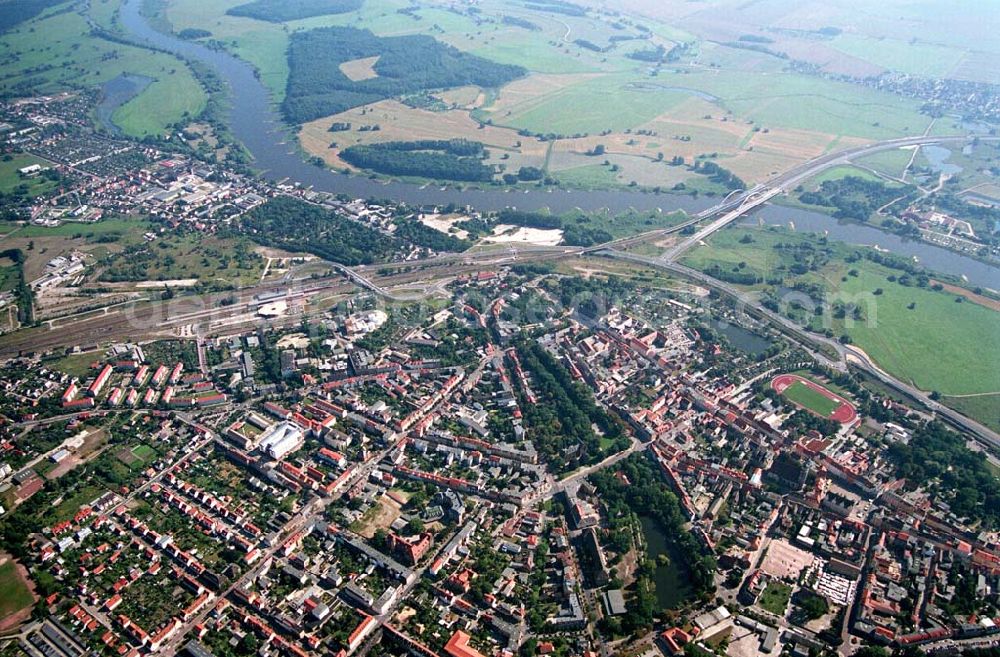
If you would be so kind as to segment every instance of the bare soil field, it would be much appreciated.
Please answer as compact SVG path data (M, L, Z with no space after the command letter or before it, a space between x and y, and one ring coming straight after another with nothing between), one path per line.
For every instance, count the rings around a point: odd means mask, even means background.
M490 243L513 244L547 245L552 246L558 244L562 239L563 231L556 229L542 229L513 226L505 224L500 224L495 227L492 235L485 237L484 241Z
M448 105L458 108L473 109L480 107L485 103L486 97L485 93L478 87L474 86L464 86L439 92L433 95Z
M491 116L499 123L507 123L515 117L523 114L548 101L552 95L573 86L602 76L598 73L578 73L574 74L532 74L526 77L512 82L504 87L489 109Z
M790 58L815 64L821 67L824 72L837 75L846 75L859 77L876 76L887 71L882 67L838 50L820 41L801 39L783 39L770 46L775 50L786 53Z
M820 156L829 150L846 148L863 143L861 139L840 137L836 135L785 128L769 128L756 132L751 124L719 115L717 106L699 98L692 98L640 127L657 133L651 140L660 144L656 150L664 152L667 159L680 154L689 164L696 156L718 152L720 164L750 183L759 182L800 162ZM618 143L618 135L603 138ZM624 135L625 141L644 138Z
M31 618L32 605L37 599L34 589L34 584L31 580L25 567L19 563L10 555L6 553L0 553L0 633L5 633Z
M380 56L376 56L366 57L348 61L341 63L338 67L342 73L352 81L359 81L376 78L378 75L374 67Z
M338 168L351 168L338 157L341 150L351 145L395 141L430 140L463 138L484 143L496 159L507 153L513 158L519 156L518 161L508 163L509 170L528 163L534 166L542 166L548 145L538 140L520 136L513 130L480 124L471 118L467 111L457 110L437 112L413 108L394 100L388 100L354 109L335 115L304 124L299 134L300 143L309 154L321 157L330 166ZM334 122L351 123L352 129L347 131L329 132L329 128ZM378 124L379 130L360 130L364 126L370 127ZM330 148L334 141L338 146Z
M38 292L35 297L36 319L43 320L88 311L140 298L141 294L129 291L127 286L121 286L121 291L88 295L80 294L76 288L57 287Z
M462 229L454 228L454 224L469 219L464 215L448 214L450 215L428 214L421 214L420 219L422 224L446 234L452 234L461 239L468 237L468 232Z
M379 501L377 511L369 518L365 518L366 521L364 526L358 533L367 539L371 539L379 529L387 529L400 515L400 505L394 500L387 496L383 496Z
M34 235L23 237L15 233L9 237L3 237L3 248L20 248L26 256L25 265L25 275L28 281L38 278L44 274L48 261L58 256L76 250L86 253L103 253L120 250L120 246L116 244L87 244L84 239L70 236L57 234L41 236ZM87 264L93 264L93 260Z
M962 80L979 81L994 84L1000 84L1000 62L994 53L976 52L969 52L965 56L951 73L951 77Z
M944 290L965 298L972 302L990 309L1000 312L1000 301L978 294L965 288L937 281L932 281L932 283L938 283L942 285Z

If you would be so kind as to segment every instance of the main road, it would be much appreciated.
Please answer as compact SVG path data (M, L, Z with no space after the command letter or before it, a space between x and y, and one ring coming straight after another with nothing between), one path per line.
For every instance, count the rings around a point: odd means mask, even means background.
M676 276L690 280L731 298L745 311L769 322L803 346L821 365L844 372L849 366L853 366L929 409L955 428L967 433L982 445L996 452L1000 452L1000 435L987 427L933 400L924 392L882 370L863 350L809 331L791 320L763 306L754 298L733 286L679 263L608 249L599 254L607 257L639 263L664 270ZM836 354L836 359L830 358L831 354Z
M814 346L813 354L820 363L841 370L852 364L942 416L952 424L975 435L982 443L1000 451L1000 436L987 428L932 400L921 391L881 370L863 351L809 332L786 318L763 307L755 300L727 284L676 262L683 253L710 235L781 193L785 193L804 181L834 167L850 163L854 159L893 149L948 143L964 143L971 138L963 136L918 136L878 142L825 155L791 169L745 192L731 195L718 204L677 225L590 247L517 247L516 251L496 249L473 253L447 254L400 264L411 268L432 270L422 278L418 272L402 276L378 275L376 267L334 267L354 284L391 300L400 299L389 287L404 278L414 281L445 278L483 266L496 266L514 260L555 260L594 254L632 261L666 270L680 277L692 280L726 295L778 327L801 343ZM0 340L0 355L11 356L22 350L38 351L102 340L140 339L143 334L152 334L185 323L197 323L246 311L254 294L279 288L282 283L268 283L238 291L236 304L228 307L220 304L222 294L207 295L208 302L187 307L192 297L173 300L172 304L151 301L145 308L133 305L86 320L19 331ZM621 251L625 247L658 239L665 235L678 232L708 220L712 221L655 259ZM320 293L328 294L347 291L344 281L320 280L300 283L294 294L304 299ZM980 136L981 141L999 141L1000 137ZM148 323L154 316L157 331Z

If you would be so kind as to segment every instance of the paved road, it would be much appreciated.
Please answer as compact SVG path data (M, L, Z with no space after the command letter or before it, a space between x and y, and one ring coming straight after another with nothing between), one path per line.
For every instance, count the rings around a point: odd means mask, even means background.
M843 370L849 362L936 412L953 424L974 434L991 447L1000 450L1000 436L983 426L931 400L920 391L882 371L861 351L807 332L789 320L766 309L733 287L672 261L700 239L730 223L765 200L790 189L823 171L871 154L908 146L966 142L968 137L938 137L918 136L884 141L825 155L793 168L750 190L727 197L717 205L678 225L588 248L572 247L519 246L514 249L495 249L459 254L447 254L401 264L416 271L400 275L380 275L378 270L386 265L350 268L339 266L334 267L354 283L390 300L398 297L389 287L408 281L417 282L444 278L485 266L494 266L517 260L554 260L598 253L662 268L734 298L746 308L774 323L806 345L818 345L830 354L837 354L835 359L815 350L810 350L821 364ZM289 287L287 281L254 286L236 292L237 303L227 307L219 304L228 293L175 299L171 302L150 302L140 309L133 305L127 306L127 311L112 312L68 326L17 331L0 341L0 356L11 356L22 350L40 351L65 346L144 335L143 330L151 334L187 323L204 324L212 320L246 313L247 305L256 293ZM617 250L627 245L653 240L713 217L714 221L670 251L667 259L652 259ZM318 294L351 289L344 279L320 280L302 284L294 294L306 299ZM1000 137L982 136L982 141L999 141ZM432 294L436 288L428 283L424 291ZM421 296L417 294L404 296L409 301Z
M853 160L888 150L893 150L909 146L919 146L943 143L964 143L968 141L968 137L941 137L919 136L884 141L832 153L820 157L791 169L731 200L722 207L717 206L708 210L717 214L724 210L726 213L692 236L666 252L663 257L667 260L672 260L714 232L729 224L777 195L789 192L801 183L828 169L847 164ZM982 136L980 140L997 141L1000 137Z

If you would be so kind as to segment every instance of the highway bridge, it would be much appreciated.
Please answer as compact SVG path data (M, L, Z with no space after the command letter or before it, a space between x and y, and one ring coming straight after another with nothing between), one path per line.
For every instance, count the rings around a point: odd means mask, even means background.
M719 203L699 213L690 219L674 226L584 249L582 253L595 253L610 248L620 249L640 243L656 240L666 235L682 231L688 227L697 225L710 218L714 220L685 240L667 251L660 257L665 261L674 261L686 251L712 234L766 203L776 196L789 192L803 182L829 169L847 164L855 159L886 151L900 148L952 143L965 143L971 138L964 136L917 136L884 141L830 153L795 167L771 179L748 190L732 193ZM981 141L999 141L1000 137L988 136L978 136Z

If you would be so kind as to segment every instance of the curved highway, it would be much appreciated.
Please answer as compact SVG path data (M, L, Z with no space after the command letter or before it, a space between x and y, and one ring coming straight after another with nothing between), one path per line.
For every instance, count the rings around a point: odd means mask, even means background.
M674 262L608 249L598 254L607 257L631 261L662 269L682 278L690 280L727 296L737 302L738 309L768 321L801 344L821 365L842 371L853 366L922 405L956 428L967 433L984 446L1000 452L1000 435L979 423L933 400L922 391L883 371L863 350L808 331L793 321L763 306L749 295L726 283L693 269ZM819 350L837 354L839 360L833 360Z

